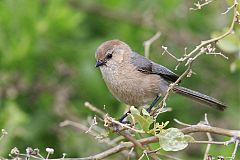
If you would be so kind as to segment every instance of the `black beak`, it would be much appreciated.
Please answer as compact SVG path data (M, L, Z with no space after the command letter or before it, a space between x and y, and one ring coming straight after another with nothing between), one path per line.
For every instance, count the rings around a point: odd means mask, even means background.
M97 60L96 63L95 67L98 67L104 65L106 63L103 61Z

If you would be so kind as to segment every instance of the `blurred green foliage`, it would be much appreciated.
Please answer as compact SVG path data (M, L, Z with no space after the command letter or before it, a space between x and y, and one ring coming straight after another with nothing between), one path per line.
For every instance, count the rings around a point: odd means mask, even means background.
M199 11L188 11L194 2L174 0L168 1L155 0L151 1L145 0L140 1L136 0L128 1L102 0L98 1L90 0L68 0L1 0L0 5L0 127L8 131L8 135L0 141L0 155L6 157L12 148L16 146L24 153L27 147L39 148L44 155L45 148L50 147L55 149L54 157L60 157L65 152L71 157L81 157L102 151L106 146L89 137L70 128L59 128L59 123L66 119L72 119L84 123L88 116L94 115L83 106L84 102L88 101L102 109L105 107L106 112L115 117L120 117L124 110L125 105L121 104L110 94L105 85L98 70L94 67L95 63L94 53L98 45L106 40L117 38L129 43L133 50L143 54L143 41L147 40L158 31L162 32L161 38L152 45L150 57L151 59L168 67L174 69L177 63L166 55L161 56L162 51L161 45L167 46L177 57L183 56L185 46L190 50L202 40L210 38L211 34L224 31L223 28L227 27L231 20L231 14L221 15L228 6L222 1L217 1ZM227 111L222 113L192 102L180 96L172 95L168 102L168 106L173 108L173 111L162 115L157 119L161 122L170 121L170 125L174 126L172 119L176 118L189 123L197 123L203 116L206 111L209 115L209 119L212 124L224 128L239 129L239 103L239 71L240 62L238 58L240 53L239 27L238 25L236 37L224 39L219 47L229 58L228 62L221 57L206 55L198 59L194 65L193 70L196 74L183 80L182 84L191 88L216 97L230 106ZM186 150L177 154L184 159L200 159L203 155L205 146L190 147ZM216 146L209 152L215 155L222 155L229 156L234 148L224 146L221 150ZM176 73L180 74L186 69L183 64ZM238 66L233 72L229 71L234 62ZM228 52L230 49L234 54Z

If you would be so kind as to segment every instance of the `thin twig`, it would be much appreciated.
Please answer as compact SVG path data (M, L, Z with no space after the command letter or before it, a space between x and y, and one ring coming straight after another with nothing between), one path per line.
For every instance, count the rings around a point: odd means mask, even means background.
M166 93L160 104L162 104L156 108L161 108L162 108L166 106L166 102L170 94L170 92L175 86L176 85L180 82L182 78L186 76L191 68L192 62L180 77L179 75L179 77L174 83L170 84ZM155 109L157 110L159 109ZM155 114L154 112L153 114Z
M216 134L221 135L222 135L230 137L237 137L235 138L240 139L240 136L239 131L234 130L230 130L216 127L209 126L201 124L196 124L198 125L192 125L192 126L181 129L182 132L186 134L197 132L207 132Z
M225 136L232 137L236 137L237 141L238 139L239 141L240 137L239 131L234 130L230 130L221 128L215 127L210 126L201 124L196 124L198 125L191 125L190 127L186 127L180 130L185 134L188 134L198 132L207 132ZM133 147L135 145L131 142L124 142L110 149L93 156L87 157L84 159L99 159L107 157L111 155L119 152L126 149ZM159 138L155 136L151 136L153 137L144 138L137 141L143 145L158 142ZM222 145L226 145L226 142L218 142L202 141L198 141L196 142L207 144L209 143L216 144L218 143ZM71 160L73 159L68 159Z
M130 160L130 156L132 155L134 148L135 147L132 147L129 152L128 154L128 158L127 156L128 160Z
M236 0L232 6L228 7L226 11L222 13L223 15L228 13L228 12L234 8L235 4L237 4L239 2Z
M105 122L105 126L108 127L113 125L114 124L115 124L122 127L123 128L128 129L135 132L136 133L146 133L142 130L139 130L131 127L131 126L126 125L128 124L124 124L120 122L113 119L112 117L106 116L104 120Z
M235 147L231 157L230 160L234 160L236 155L237 150L239 145L239 140L236 140L235 145Z
M80 123L69 120L66 120L62 122L58 125L61 127L72 126L79 129L84 132L86 133L89 129L89 128L84 125ZM95 137L96 135L97 137L97 133L93 132L95 131L90 131L92 132L89 132L89 134Z
M147 160L151 160L149 158L146 150L144 150L142 154L139 158L138 160L142 160L144 157L145 155L147 159Z
M206 52L206 55L219 55L226 59L228 59L228 57L220 52L216 53L212 53Z
M199 10L203 8L201 7L203 7L214 1L215 0L208 0L203 3L200 3L199 1L195 3L194 2L194 6L197 8L190 8L190 10Z
M179 60L184 61L188 59L187 63L184 65L188 65L191 61L193 61L202 54L204 54L200 52L191 59L189 60L190 57L204 46L206 46L206 45L211 43L215 43L221 39L222 39L227 36L233 32L234 26L236 22L238 14L236 13L238 13L237 9L238 4L238 0L234 0L233 8L234 8L232 21L230 26L228 30L223 34L217 37L207 40L201 42L201 44L200 44L193 50L183 58Z
M182 74L174 83L170 84L166 93L160 104L162 105L158 105L157 108L161 108L166 106L166 101L168 98L170 94L170 93L175 86L176 85L180 82L183 77L187 76L189 72L191 69L192 64L196 59L197 58L201 55L205 53L200 50L205 46L212 43L215 43L221 39L222 39L233 32L233 30L236 20L237 22L238 11L237 13L238 1L236 0L234 0L234 12L231 25L230 26L228 30L223 34L217 37L204 41L202 41L200 45L196 46L194 50L193 50L188 54L186 54L185 52L184 57L178 59L179 63L180 63L187 60L188 61L184 64L187 66L188 64L188 68ZM199 52L193 57L190 57L197 52ZM151 113L154 115L156 115L156 113L154 112ZM157 111L159 109L157 109L153 111Z
M117 138L110 140L112 139L107 138L102 135L102 131L97 131L96 129L95 131L96 125L94 129L91 129L91 131L88 130L90 129L86 126L80 123L68 120L66 120L60 123L60 127L63 127L70 126L74 127L78 129L82 132L84 133L88 133L88 135L90 135L96 139L100 139L101 141L102 142L103 142L110 146L115 146L119 141L123 139L123 137L122 136L116 137ZM124 156L128 156L128 153L126 152L122 152L122 153ZM88 131L90 132L87 132Z
M192 126L192 125L182 122L175 118L174 121L179 124L186 127L187 126L188 127Z
M226 142L212 141L192 141L194 142L190 142L188 143L199 144L210 144L221 145L225 145L226 143ZM206 160L205 158L204 160Z
M84 105L86 107L92 111L98 114L103 118L106 114L107 113L105 113L101 110L94 106L88 102L85 102Z
M210 152L211 144L210 142L207 146L205 151L203 160L206 160L208 156L209 150ZM212 142L213 140L213 139L210 133L208 131L206 134L208 138L208 141ZM210 126L210 124L207 118L207 114L205 112L205 123Z
M153 37L146 41L144 41L144 51L145 49L144 54L147 59L148 57L149 59L149 53L151 44L159 38L161 34L160 32L157 32Z
M146 150L140 142L128 133L126 131L123 131L119 132L119 134L126 138L136 146L140 148L142 151L143 149L143 153L147 156L147 152L145 153ZM149 155L153 160L157 160L156 155L155 154L151 154Z
M166 46L162 46L162 47L164 50L162 54L163 56L165 52L166 53L171 56L171 57L177 61L178 61L178 58L168 51L168 48Z
M119 134L126 138L136 146L143 150L145 150L145 148L143 147L141 143L131 136L130 134L126 133L126 131L123 131L119 132Z
M96 118L96 116L93 117L95 118L93 118L89 128L85 133L87 133L91 132L91 131L93 127L94 126L98 124Z
M210 126L199 123L200 124L194 125L192 125L188 127L186 127L180 130L185 134L186 134L198 132L207 132L226 136L233 137L237 140L235 144L239 144L240 136L240 132L235 130L231 130L215 127ZM107 150L95 155L83 158L64 158L64 160L83 160L98 159L102 159L119 152L130 148L134 147L135 144L131 142L123 142ZM136 141L139 143L143 146L147 144L154 143L159 141L158 137L154 136L150 137L149 137L138 140ZM195 143L199 143L204 144L209 143L213 144L226 145L226 142L222 142L204 141L195 141ZM236 146L233 154L234 155L237 149L236 150ZM59 159L50 159L53 160L61 160Z

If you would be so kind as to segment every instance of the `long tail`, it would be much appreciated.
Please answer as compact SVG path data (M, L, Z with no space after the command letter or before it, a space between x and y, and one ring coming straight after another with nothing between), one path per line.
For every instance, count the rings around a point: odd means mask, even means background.
M173 91L179 94L190 98L201 103L203 103L210 106L222 111L226 109L227 107L227 106L223 104L223 103L216 99L211 97L195 91L179 86L175 86L173 89Z

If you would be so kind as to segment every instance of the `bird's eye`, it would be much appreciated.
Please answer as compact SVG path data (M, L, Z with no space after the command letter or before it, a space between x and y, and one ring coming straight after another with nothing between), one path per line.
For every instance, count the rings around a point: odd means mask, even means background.
M112 54L108 54L107 57L108 59L112 58Z

